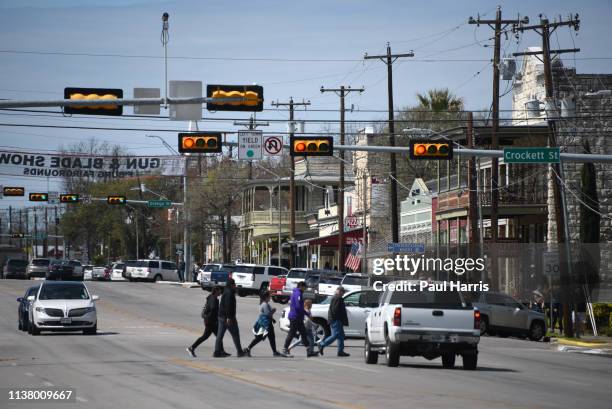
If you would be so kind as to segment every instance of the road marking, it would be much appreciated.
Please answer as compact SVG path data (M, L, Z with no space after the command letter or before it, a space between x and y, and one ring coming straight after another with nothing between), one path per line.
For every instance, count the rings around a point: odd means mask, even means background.
M348 409L363 409L365 407L349 403L322 398L315 395L308 394L299 390L290 389L279 385L266 384L260 380L255 381L246 377L243 372L239 372L231 369L212 366L202 362L189 361L182 359L174 358L169 360L169 363L176 365L190 367L199 370L245 383L277 392L283 392L298 397L302 397L310 400L314 400ZM257 379L262 379L258 375Z
M34 374L29 372L25 372L26 377L27 376L34 377Z
M309 360L308 362L324 363L325 364L337 366L350 368L355 370L359 370L372 373L381 373L381 372L373 369L365 368L348 364L336 362L330 360L324 359L318 359L314 360Z
M52 383L47 381L45 381L42 383L46 386L51 387L56 386Z
M88 400L80 396L76 396L76 400L80 402L88 402Z

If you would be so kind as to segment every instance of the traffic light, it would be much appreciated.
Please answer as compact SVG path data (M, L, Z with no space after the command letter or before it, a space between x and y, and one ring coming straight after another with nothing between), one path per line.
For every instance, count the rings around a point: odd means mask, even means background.
M79 195L77 194L61 194L60 197L60 202L63 203L78 203L79 201Z
M46 193L29 193L29 201L38 201L36 202L44 201L48 201L48 194Z
M107 203L110 205L125 205L127 200L125 196L120 196L114 195L112 196L108 196L107 199Z
M25 189L22 187L4 187L3 190L3 195L6 196L24 196L25 194Z
M207 103L207 109L210 111L244 111L259 112L263 110L264 95L263 94L263 86L253 85L207 85L207 98L235 98L237 97L245 99L243 101L211 103Z
M332 156L333 152L333 137L290 137L290 156Z
M123 98L123 89L86 88L64 88L64 99L77 100L96 100L101 99L110 101ZM118 116L122 115L123 105L115 105L110 103L106 105L78 106L68 106L64 107L64 113L67 114L105 115L114 116Z
M201 133L178 133L178 151L182 153L222 153L222 134L219 132L203 132Z
M419 141L411 141L409 146L411 159L438 160L449 160L453 158L453 147L452 142L448 141L434 140L421 140Z
M11 238L23 238L24 236L24 234L22 233L13 233L12 235L11 233Z

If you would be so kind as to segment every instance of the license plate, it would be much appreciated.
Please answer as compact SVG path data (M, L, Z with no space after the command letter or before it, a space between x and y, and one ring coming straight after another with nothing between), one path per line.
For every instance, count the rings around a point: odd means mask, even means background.
M72 320L70 317L66 317L68 318L61 318L60 321L61 324L71 324Z
M455 343L457 343L459 340L459 336L457 335L450 335L448 338L448 342Z
M220 286L225 286L226 284L226 282L218 282L217 284Z

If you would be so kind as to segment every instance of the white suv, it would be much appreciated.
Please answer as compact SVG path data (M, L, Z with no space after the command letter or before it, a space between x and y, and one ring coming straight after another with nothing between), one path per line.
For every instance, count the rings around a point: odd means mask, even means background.
M248 294L257 294L268 289L272 276L287 275L288 270L282 267L274 266L267 266L246 264L241 270L245 271L233 272L231 277L235 280L237 288L237 292L239 296L244 296Z
M163 281L179 281L177 267L174 262L162 260L157 260L144 259L135 261L133 264L126 266L126 276L130 281L141 280L154 281L152 282Z

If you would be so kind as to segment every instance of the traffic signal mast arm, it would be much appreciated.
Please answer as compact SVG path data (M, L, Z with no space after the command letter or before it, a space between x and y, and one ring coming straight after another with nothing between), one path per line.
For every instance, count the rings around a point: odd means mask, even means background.
M0 109L11 108L46 107L74 107L103 106L114 105L131 106L160 105L167 101L163 98L109 99L100 99L71 99L49 100L28 100L24 101L10 100L0 101ZM234 102L247 102L248 100L244 98L233 97L221 98L197 97L191 98L167 98L168 104L180 105L183 104L197 104L221 102L227 103Z

